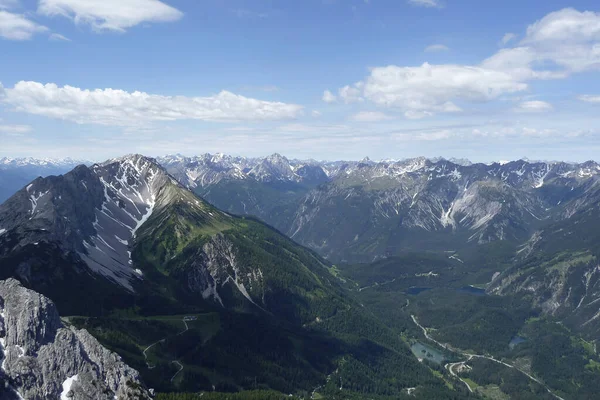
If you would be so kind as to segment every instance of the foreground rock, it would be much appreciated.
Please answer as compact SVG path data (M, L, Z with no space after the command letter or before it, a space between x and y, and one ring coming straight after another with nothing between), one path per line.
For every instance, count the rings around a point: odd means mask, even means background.
M99 342L86 331L65 326L61 321L55 305L47 298L22 286L19 281L12 279L0 282L0 359L2 363L0 369L0 398L49 399L66 399L70 400L89 399L150 399L148 392L140 382L139 373L122 362L119 356L102 347Z

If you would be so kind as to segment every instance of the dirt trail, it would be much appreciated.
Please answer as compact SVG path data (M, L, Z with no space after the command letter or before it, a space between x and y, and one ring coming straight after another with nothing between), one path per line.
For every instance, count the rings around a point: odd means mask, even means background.
M157 366L152 365L148 362L147 351L157 344L163 343L170 335L153 343L143 350L143 354L146 361L147 367L149 369L153 369ZM176 360L172 360L171 363L173 364L177 364L180 368L171 379L172 383L175 378L184 368L183 364ZM185 326L184 330L173 336L178 336L183 334L189 330L189 327L185 318L183 318L182 321Z

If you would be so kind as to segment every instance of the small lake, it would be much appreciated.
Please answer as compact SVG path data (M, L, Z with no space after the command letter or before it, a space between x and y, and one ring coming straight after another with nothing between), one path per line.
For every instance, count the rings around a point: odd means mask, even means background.
M471 286L467 286L456 290L459 291L457 292L472 294L478 296L485 296L486 294L486 290L484 289L478 288Z
M441 364L447 359L442 352L431 346L424 344L420 342L416 342L411 345L411 350L417 358L431 361L437 364Z
M527 339L518 336L514 336L511 340L509 344L509 347L511 350L518 345L527 341Z
M427 287L412 287L407 289L406 289L405 293L409 295L417 295L425 291L431 290L433 288Z

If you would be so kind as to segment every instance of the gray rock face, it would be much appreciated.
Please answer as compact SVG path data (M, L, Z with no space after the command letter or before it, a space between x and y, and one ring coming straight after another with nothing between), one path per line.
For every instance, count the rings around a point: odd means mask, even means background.
M49 299L31 290L24 288L16 279L0 280L0 344L1 360L0 377L4 377L10 387L5 391L8 395L15 392L26 400L58 399L150 399L149 394L140 381L139 373L122 362L118 355L107 350L85 330L79 330L63 325L55 306Z
M203 298L213 300L224 306L228 305L219 293L227 287L242 295L248 301L261 308L265 305L265 285L262 270L258 268L254 268L239 261L233 243L222 234L216 234L196 254L190 269L186 272L189 289L202 294Z

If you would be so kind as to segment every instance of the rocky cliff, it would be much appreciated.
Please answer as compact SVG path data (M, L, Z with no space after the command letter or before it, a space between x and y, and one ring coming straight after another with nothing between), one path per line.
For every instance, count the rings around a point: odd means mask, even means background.
M138 372L125 364L118 355L101 346L86 330L77 330L62 323L55 305L47 298L31 290L24 288L17 280L9 279L0 282L0 357L1 361L0 374L0 398L23 398L29 400L55 399L68 400L91 399L150 399L149 394L140 381Z

